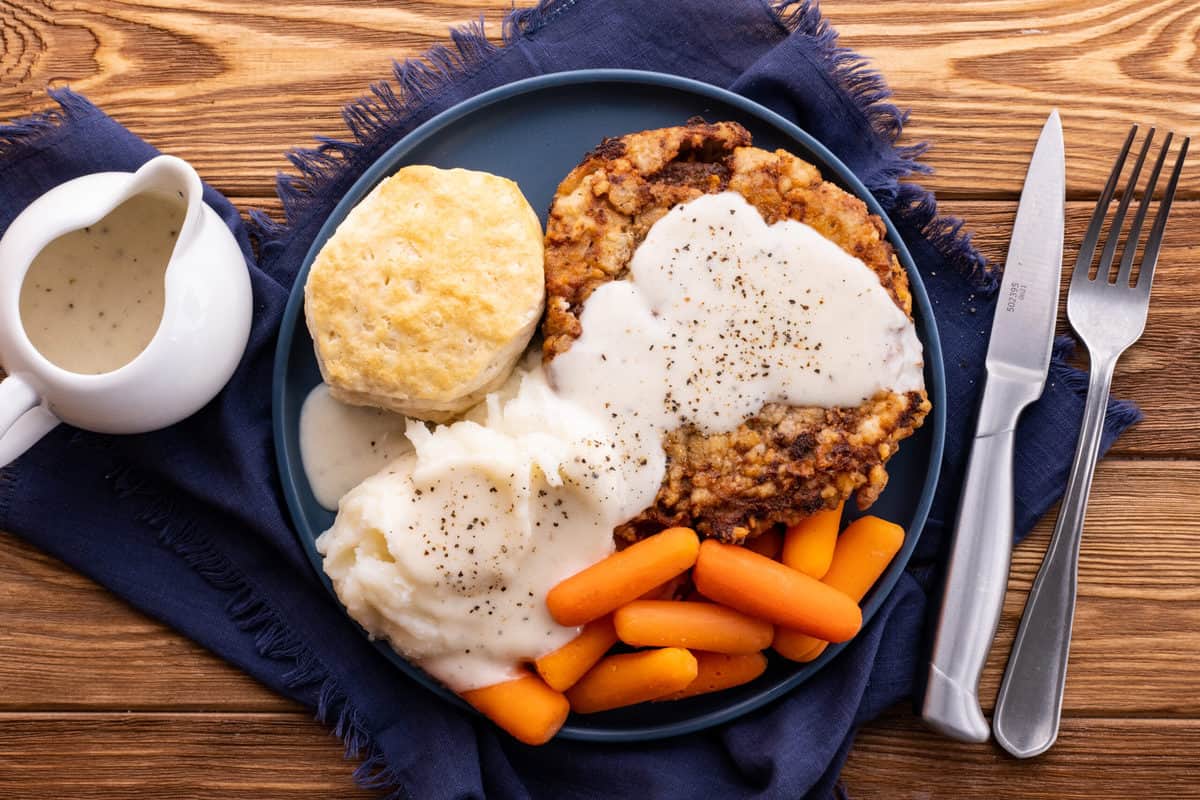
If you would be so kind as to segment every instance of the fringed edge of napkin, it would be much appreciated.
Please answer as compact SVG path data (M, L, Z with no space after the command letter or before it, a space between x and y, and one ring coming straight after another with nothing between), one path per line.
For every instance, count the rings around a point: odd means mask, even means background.
M511 12L503 24L500 44L487 39L483 20L450 30L450 44L434 46L421 57L394 63L392 80L371 84L370 93L345 106L341 115L352 138L316 137L316 147L294 149L285 154L298 174L278 173L275 186L283 209L283 222L259 210L251 210L251 232L261 248L285 242L294 226L322 208L317 199L332 193L340 197L349 187L348 177L360 174L385 137L404 135L426 119L425 113L445 89L482 68L518 39L534 35L557 16L574 6L578 0L543 0L536 6ZM909 113L890 102L893 95L884 78L865 57L838 44L838 33L821 14L818 0L763 0L763 5L787 34L799 33L812 38L838 85L854 100L889 155L875 175L860 176L891 216L920 233L951 263L970 279L978 292L989 294L997 289L1000 275L974 247L962 219L939 214L933 193L903 178L932 173L932 169L916 160L929 149L927 143L898 144Z
M1049 380L1059 380L1081 398L1087 395L1089 384L1089 373L1070 364L1077 350L1078 342L1073 335L1059 335L1055 339L1052 351ZM1129 427L1141 421L1145 417L1140 408L1132 402L1114 398L1110 394L1104 421L1104 428L1115 432L1114 436L1118 436ZM1061 477L1064 490L1068 475L1065 472ZM1103 458L1108 451L1105 447L1098 457ZM1043 511L1048 510L1058 499L1054 499Z
M0 168L33 152L36 148L49 144L69 122L92 113L100 113L98 109L83 96L65 88L48 89L48 94L58 105L0 125Z
M399 776L388 767L384 753L373 741L367 727L329 669L312 651L306 642L296 634L254 582L213 545L200 527L175 512L175 507L155 486L153 481L126 464L115 468L108 476L116 496L123 501L135 504L134 519L154 532L160 544L176 554L211 585L229 596L224 609L238 629L254 636L255 648L261 656L294 665L282 678L289 690L318 686L315 718L330 729L343 742L345 758L362 758L353 775L354 779L363 788L385 790L389 800L414 800ZM0 494L5 489L4 482L0 479Z
M916 175L929 175L934 169L917 161L929 148L929 143L898 144L910 113L891 102L894 95L882 74L873 67L870 60L853 50L839 45L839 34L820 12L818 0L784 0L769 4L779 23L790 33L798 32L812 37L829 64L833 76L840 87L854 100L876 134L887 146L888 155L875 175L859 176L891 217L910 226L930 242L944 258L958 268L982 294L990 294L998 288L1001 272L990 267L986 258L974 248L971 233L961 218L939 214L936 199L931 191L903 179Z

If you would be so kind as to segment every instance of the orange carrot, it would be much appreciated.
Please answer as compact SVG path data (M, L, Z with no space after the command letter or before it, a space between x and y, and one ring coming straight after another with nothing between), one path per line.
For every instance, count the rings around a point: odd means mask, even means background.
M772 644L772 648L783 657L793 661L805 663L816 659L827 647L829 642L820 639L800 632L794 629L780 627L776 629Z
M587 624L576 638L554 651L536 659L535 666L538 673L550 687L560 692L565 691L573 685L606 654L618 640L611 616L605 616Z
M693 576L698 591L709 598L753 616L827 640L840 642L851 638L861 626L861 611L855 602L843 593L809 576L738 546L725 544L709 539L701 545Z
M905 536L905 530L898 525L874 516L864 516L850 524L839 537L832 564L822 581L860 602L883 573L903 544Z
M681 691L694 681L698 673L697 659L688 650L680 648L664 648L610 656L601 661L566 693L572 710L579 713L592 713L635 704Z
M552 738L562 726L570 710L568 702L563 694L550 688L536 675L526 674L519 678L485 687L464 692L460 695L466 701L519 741L531 745L540 745Z
M820 511L789 527L784 542L781 560L788 566L819 580L823 578L829 568L837 539L844 502L838 505L836 509Z
M698 673L696 679L683 690L663 697L658 700L675 700L722 690L746 683L760 676L766 669L767 659L761 652L735 655L707 652L696 652L695 656L698 664Z
M783 538L777 530L770 528L752 539L747 540L744 546L752 551L771 559L778 560L783 546Z
M900 526L873 516L865 516L850 524L838 539L831 564L823 579L824 583L844 593L859 603L891 562L903 543L905 534ZM777 629L772 646L778 653L792 660L804 662L814 660L827 647L827 642L800 631L781 627Z
M617 634L624 643L640 647L682 647L729 654L755 653L769 646L773 636L772 624L726 607L706 602L638 600L624 606L614 612L613 619Z
M550 590L546 599L550 613L559 624L570 626L581 625L598 618L635 599L691 567L695 562L699 545L696 533L689 528L671 528L631 545L559 583Z

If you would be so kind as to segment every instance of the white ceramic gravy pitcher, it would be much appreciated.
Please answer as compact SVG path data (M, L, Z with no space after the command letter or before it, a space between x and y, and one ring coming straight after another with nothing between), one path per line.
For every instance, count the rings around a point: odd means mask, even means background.
M133 173L113 172L91 174L66 182L38 198L15 219L0 241L0 363L9 374L0 384L0 467L11 462L61 421L89 430L104 433L138 433L162 428L186 418L210 401L229 380L245 349L251 324L252 296L248 271L242 254L230 230L203 201L201 180L189 164L171 156L158 156ZM95 225L128 200L142 194L176 205L183 212L163 275L162 316L148 344L124 365L98 375L73 372L54 364L35 347L21 318L21 286L40 252L61 236Z

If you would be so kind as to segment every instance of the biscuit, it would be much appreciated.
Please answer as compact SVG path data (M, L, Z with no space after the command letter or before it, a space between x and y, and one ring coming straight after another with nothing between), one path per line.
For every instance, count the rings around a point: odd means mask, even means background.
M321 372L335 398L351 404L377 406L437 423L454 417L503 383L522 354L540 319L545 297L542 230L538 219L514 181L482 172L409 165L383 181L350 212L316 257L305 285L305 314Z

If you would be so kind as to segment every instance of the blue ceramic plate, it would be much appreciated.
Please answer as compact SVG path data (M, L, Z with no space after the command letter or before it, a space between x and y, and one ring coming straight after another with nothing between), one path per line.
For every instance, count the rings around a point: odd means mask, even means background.
M926 519L937 480L944 433L944 378L941 352L929 300L908 252L882 209L857 178L818 141L782 117L745 98L706 84L657 73L611 70L591 70L536 77L489 91L443 112L396 143L350 189L327 220L304 261L282 321L275 364L273 394L274 434L282 483L297 533L318 575L332 593L314 545L315 538L332 524L333 515L315 502L301 464L298 437L300 408L307 394L320 380L312 343L303 320L303 285L314 256L350 210L381 180L407 164L426 164L488 171L516 181L533 207L545 215L560 180L604 137L680 124L697 114L710 121L733 120L749 129L758 148L784 148L819 166L825 178L862 199L887 224L888 236L910 278L918 334L925 347L925 379L933 410L918 433L906 441L889 466L890 483L871 511L905 526L909 534L901 552L863 604L864 621L871 618L895 584L907 562ZM812 664L800 665L776 658L757 681L723 692L672 703L650 704L600 714L570 717L560 737L596 741L641 741L690 733L736 718L790 691L835 659L842 647L834 645ZM407 676L454 703L462 704L453 694L381 643L376 645Z

